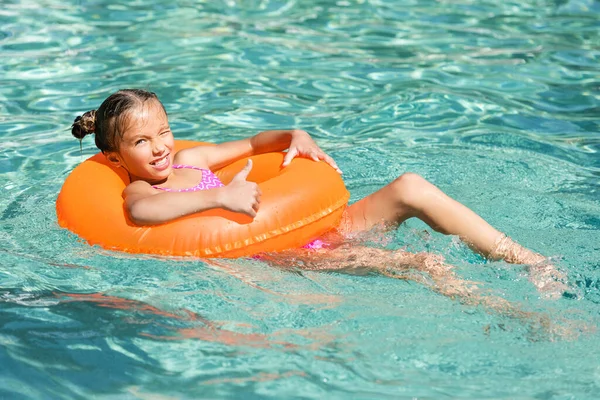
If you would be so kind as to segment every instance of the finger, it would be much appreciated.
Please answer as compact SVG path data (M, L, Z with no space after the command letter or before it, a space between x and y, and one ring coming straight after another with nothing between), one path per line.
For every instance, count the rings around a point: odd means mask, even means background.
M315 151L311 151L310 153L310 157L312 160L317 162L320 161L319 154Z
M256 198L261 196L262 194L262 192L259 185L255 183L254 184L253 190L254 188L253 196Z
M325 155L324 160L327 163L332 167L339 173L341 174L342 172L340 168L339 168L337 164L333 159L333 158L328 155Z
M251 208L247 211L243 213L253 218L256 217L257 213L255 209L253 208Z
M233 181L239 181L246 180L246 179L250 172L252 168L253 164L251 159L248 159L248 161L246 165L241 171L236 174L232 180Z
M294 148L289 149L285 157L284 158L282 165L284 167L286 167L298 153L297 148L294 147Z

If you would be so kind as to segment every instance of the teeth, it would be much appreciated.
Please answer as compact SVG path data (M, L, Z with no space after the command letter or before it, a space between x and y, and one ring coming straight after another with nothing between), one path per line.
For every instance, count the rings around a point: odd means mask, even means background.
M167 161L167 157L165 157L157 161L152 163L152 164L156 166L160 166L164 165Z

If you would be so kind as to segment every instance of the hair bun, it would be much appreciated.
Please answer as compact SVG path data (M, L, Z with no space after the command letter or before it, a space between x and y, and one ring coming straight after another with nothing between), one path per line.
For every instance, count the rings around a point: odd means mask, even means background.
M96 110L92 110L85 113L81 116L76 117L72 125L72 132L73 136L79 139L83 139L87 135L95 132Z

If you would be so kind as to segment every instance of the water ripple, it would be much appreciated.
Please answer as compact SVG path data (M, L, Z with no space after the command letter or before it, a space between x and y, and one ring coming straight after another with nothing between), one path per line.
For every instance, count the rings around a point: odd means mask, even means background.
M582 295L578 303L565 298L553 304L541 301L519 268L485 261L451 238L434 234L419 222L410 221L387 238L390 246L441 253L464 275L533 310L552 315L553 320L573 319L595 323L599 298L600 189L599 3L591 0L462 1L307 1L285 0L142 2L107 4L103 1L8 0L0 8L0 174L3 178L0 210L0 392L13 397L44 398L137 397L344 397L355 395L366 397L547 397L549 393L568 393L583 399L597 386L597 333L558 343L529 331L523 324L458 304L423 287L380 277L360 277L337 274L283 272L256 260L206 261L126 255L91 247L57 225L53 203L67 174L83 159L96 152L91 138L80 144L68 134L74 117L97 106L110 93L123 87L140 87L156 91L167 108L176 137L210 141L234 140L267 128L306 128L343 168L352 203L406 172L419 173L523 243L553 257Z

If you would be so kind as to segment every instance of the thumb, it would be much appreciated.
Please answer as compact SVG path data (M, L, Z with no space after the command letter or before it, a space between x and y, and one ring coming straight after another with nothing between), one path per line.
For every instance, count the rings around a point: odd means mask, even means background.
M291 149L289 149L284 158L282 165L284 167L286 167L298 153L297 149L295 147Z
M232 180L233 181L239 181L246 180L246 179L250 172L252 168L253 164L251 159L249 159L247 163L241 171L236 174Z

